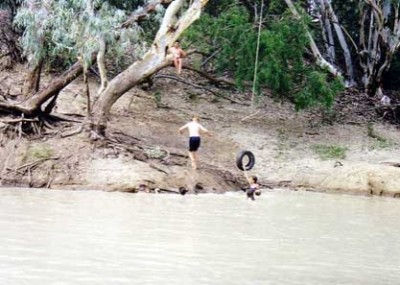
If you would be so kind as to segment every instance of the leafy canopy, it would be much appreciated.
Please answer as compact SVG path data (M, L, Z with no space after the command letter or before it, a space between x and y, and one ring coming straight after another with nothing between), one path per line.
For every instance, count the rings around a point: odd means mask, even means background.
M24 51L30 62L35 65L43 58L57 59L61 58L64 62L75 61L77 57L82 58L85 63L88 63L93 53L99 50L99 45L100 39L104 39L108 45L109 51L114 51L117 55L121 55L124 47L132 41L138 40L141 31L139 27L135 26L128 29L118 29L119 26L126 18L127 11L122 10L110 5L108 1L100 0L87 1L83 0L48 0L35 3L33 8L29 1L24 1L15 18L15 24L23 29L24 33L21 40Z
M248 10L244 7L239 5L230 5L216 17L207 14L185 34L186 40L193 43L198 49L210 54L217 53L209 67L219 73L229 73L233 75L239 87L243 87L243 82L255 80L256 88L261 95L261 86L266 86L272 90L276 96L288 99L294 103L297 109L302 109L319 105L329 108L333 103L334 98L344 87L339 79L330 79L325 71L320 69L310 62L306 61L304 56L308 46L307 28L309 24L309 18L304 16L300 19L295 19L288 11L277 17L267 17L269 25L263 25L260 35L259 52L259 57L256 63L258 28L256 23L252 23ZM253 79L256 66L257 64L257 74ZM272 6L275 11L276 6Z

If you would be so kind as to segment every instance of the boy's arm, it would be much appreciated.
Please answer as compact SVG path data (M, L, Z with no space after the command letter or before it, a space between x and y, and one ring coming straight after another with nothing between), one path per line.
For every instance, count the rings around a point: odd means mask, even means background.
M246 179L250 186L251 182L250 179L246 170L244 168L244 174Z
M179 127L179 132L181 135L186 128L187 128L187 124L186 124L180 128Z
M211 137L212 135L208 130L201 125L198 126L200 126L200 130L205 133L209 136Z
M180 49L181 57L183 58L187 56L185 55L187 55L185 51L182 50L184 49Z

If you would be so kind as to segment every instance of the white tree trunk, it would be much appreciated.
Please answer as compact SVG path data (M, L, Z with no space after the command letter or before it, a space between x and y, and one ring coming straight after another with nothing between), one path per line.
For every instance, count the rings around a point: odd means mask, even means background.
M360 37L362 48L360 64L364 71L363 78L364 87L368 94L374 95L377 87L381 81L383 75L389 68L393 59L394 54L398 51L400 44L400 28L399 9L400 3L395 1L363 0L366 4L363 9L361 20ZM394 26L392 28L387 24L390 16Z
M334 63L336 61L335 44L333 36L333 34L327 11L325 5L324 0L315 0L316 9L321 27L322 34L324 41L327 55L327 59L330 63Z
M105 64L105 63L106 43L104 37L99 38L99 51L97 55L97 63L99 70L100 75L101 83L100 87L97 94L101 94L106 88L108 84L107 71Z
M348 82L347 85L353 86L355 85L354 74L354 69L351 57L351 55L347 42L343 32L339 24L338 18L334 12L329 0L324 0L330 16L333 23L334 28L339 41L340 46L343 51L346 65L346 78Z
M312 52L317 64L321 67L328 70L332 75L337 76L342 76L340 71L333 65L326 60L322 55L315 42L310 32L307 32L308 37L310 42L310 45ZM296 17L300 18L300 16L293 3L292 0L285 0L285 1L293 15Z
M159 70L171 64L171 57L167 54L167 50L192 23L200 17L202 8L207 4L208 0L193 0L184 13L180 14L181 10L185 4L185 0L174 0L168 7L166 11L161 24L154 41L151 47L144 56L142 60L137 61L130 66L123 72L110 81L107 88L100 95L100 100L94 110L94 119L92 128L97 134L104 135L107 124L107 119L112 106L121 96L133 87Z

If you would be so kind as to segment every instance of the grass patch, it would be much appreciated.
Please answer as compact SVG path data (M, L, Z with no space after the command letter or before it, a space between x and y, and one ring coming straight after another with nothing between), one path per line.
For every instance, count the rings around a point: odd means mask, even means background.
M145 150L145 152L148 158L153 159L162 159L169 155L167 151L162 149L158 146L154 147L150 147Z
M312 147L315 153L319 155L319 156L322 160L337 159L343 159L347 156L346 155L347 148L335 145L321 145L317 144L319 145L315 145Z
M21 161L24 163L40 159L49 159L53 156L53 152L52 148L48 145L44 144L39 144L37 145L29 145L26 151L22 157Z
M161 97L161 92L157 91L154 93L153 94L153 95L157 108L159 108L161 104L162 96Z
M376 132L372 124L370 122L367 127L367 135L375 140L375 143L373 147L372 147L373 149L377 148L379 149L388 148L394 145L394 142L382 136Z

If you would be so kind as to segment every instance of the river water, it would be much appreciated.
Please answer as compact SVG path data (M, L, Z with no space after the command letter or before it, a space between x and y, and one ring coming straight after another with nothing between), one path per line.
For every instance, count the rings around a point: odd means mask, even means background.
M243 193L187 195L171 195L112 193L93 191L75 191L0 189L0 284L27 284L31 285L58 284L206 284L253 285L257 284L310 285L340 284L365 285L400 284L400 200L362 197L276 190L266 191L255 201L247 200Z

